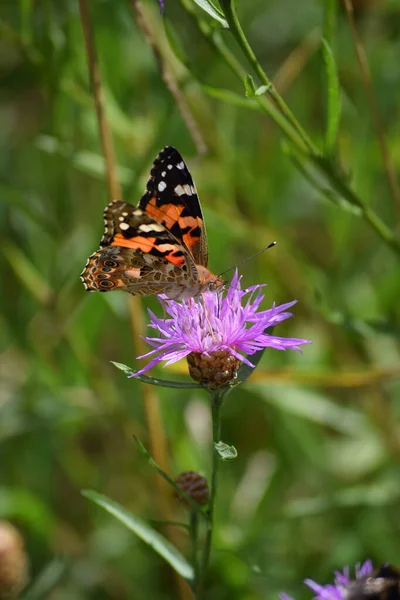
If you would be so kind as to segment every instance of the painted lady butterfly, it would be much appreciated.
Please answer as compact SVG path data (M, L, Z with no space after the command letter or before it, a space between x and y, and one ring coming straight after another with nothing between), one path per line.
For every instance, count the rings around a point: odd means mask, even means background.
M172 147L168 146L160 152L153 165L144 195L136 207L120 201L112 201L104 211L105 231L100 243L100 249L90 256L81 277L86 290L103 292L120 289L139 296L164 294L171 299L185 299L197 296L207 290L215 290L224 285L224 281L207 269L208 249L205 227L199 200L192 178L186 165L178 151Z

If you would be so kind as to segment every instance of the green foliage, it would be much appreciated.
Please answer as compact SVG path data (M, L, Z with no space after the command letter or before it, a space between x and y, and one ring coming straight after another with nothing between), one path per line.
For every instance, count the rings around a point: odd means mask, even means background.
M203 2L215 15L190 0L165 0L168 38L156 0L143 0L145 15L208 152L201 156L133 13L130 1L88 1L101 70L106 112L111 128L124 200L137 203L155 155L167 143L177 147L190 165L205 212L212 272L221 272L277 239L276 248L239 267L245 284L268 283L263 307L297 298L293 318L278 326L273 334L314 340L301 354L268 350L253 359L260 360L255 373L242 366L239 381L223 402L221 436L239 450L237 459L221 463L207 600L270 600L285 590L299 600L311 597L300 584L305 577L329 582L332 570L370 557L376 562L400 562L399 475L399 385L400 275L398 227L400 204L390 192L382 156L343 9L314 0L259 0L235 3L244 37L239 40L232 13L222 16L216 2ZM3 4L0 11L2 45L0 115L0 237L2 294L0 312L0 518L11 520L21 529L30 558L32 587L25 597L38 599L51 593L63 600L175 599L179 596L173 576L163 560L106 512L82 496L80 489L95 489L118 508L148 523L161 519L154 471L135 444L134 433L151 448L141 382L126 377L109 362L139 370L130 324L130 305L124 293L86 294L79 277L88 256L98 248L107 196L106 173L88 76L84 39L76 1L38 2L23 0ZM171 369L151 371L151 383L165 380L169 387L148 387L159 396L170 452L170 478L187 469L210 474L209 408L205 392L189 382L184 364L179 373ZM366 49L388 150L398 172L400 163L398 37L400 6L377 1L360 3L355 22ZM179 527L177 551L190 564L188 532ZM314 29L327 40L313 49L306 42ZM163 314L155 298L148 298L143 304ZM176 502L177 521L188 515ZM153 525L151 531L165 536L165 527ZM247 97L243 83L248 72L251 76ZM214 15L230 23L227 30Z
M87 490L82 493L87 498L103 508L109 513L140 538L166 561L180 575L184 578L189 580L193 579L193 569L186 559L172 546L170 542L141 519L128 511L117 503L106 497L93 491Z

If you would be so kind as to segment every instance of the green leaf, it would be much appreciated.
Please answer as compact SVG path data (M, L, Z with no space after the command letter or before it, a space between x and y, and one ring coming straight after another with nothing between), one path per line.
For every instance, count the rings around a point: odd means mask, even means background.
M228 22L223 18L223 13L208 0L194 0L196 4L216 20L221 23L224 28L229 28Z
M165 471L162 470L160 466L156 463L147 450L141 441L134 434L134 438L140 450L152 468L154 468L161 476L175 491L178 494L186 500L193 510L202 513L204 517L205 515L200 505L189 496L181 490Z
M250 74L246 74L244 81L245 91L245 96L248 98L252 98L256 95L256 91L257 89L254 82L253 78Z
M262 112L263 108L256 99L249 98L247 99L240 95L235 93L230 90L223 89L205 85L202 85L202 90L210 96L230 104L246 108L248 108Z
M325 139L325 151L328 156L333 154L340 121L341 108L340 86L335 59L333 52L328 42L322 38L322 51L326 69L327 87L327 119Z
M127 374L127 376L134 376L134 379L139 380L145 383L162 387L174 388L181 389L198 389L203 387L199 384L187 382L178 382L158 379L151 377L143 375L136 375L136 372L132 369L124 364L113 361L111 361L112 364Z
M117 503L103 495L91 490L84 490L81 494L103 508L119 520L124 525L141 539L164 559L179 575L188 580L193 580L194 576L194 571L192 566L184 557L167 539L152 528L145 521L129 512L123 507Z
M230 446L221 441L220 442L213 444L215 448L222 460L226 461L235 459L238 455L236 448L234 446Z

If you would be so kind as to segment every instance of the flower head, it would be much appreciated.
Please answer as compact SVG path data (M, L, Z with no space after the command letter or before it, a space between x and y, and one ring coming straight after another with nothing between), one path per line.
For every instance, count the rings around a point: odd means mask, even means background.
M304 583L316 594L313 598L313 600L345 600L346 596L345 592L346 588L351 582L349 567L345 567L342 574L339 570L334 572L335 575L334 584L321 585L310 579L306 579ZM373 571L372 561L368 560L361 565L357 564L355 567L355 578L360 579L372 573ZM280 600L294 600L291 597L283 593L280 596Z
M311 343L308 340L278 337L265 331L293 315L286 310L294 305L296 301L278 306L274 304L269 310L260 311L259 307L264 297L261 291L262 285L256 285L244 290L240 286L240 278L237 270L227 290L220 289L214 292L204 292L201 297L180 302L160 297L165 312L171 318L158 318L149 310L151 328L158 330L160 337L145 337L146 340L154 349L139 358L152 357L149 363L134 375L142 374L161 362L165 362L165 367L190 355L207 359L215 357L221 358L221 353L235 358L239 365L241 361L251 367L255 367L246 356L268 347L280 350L292 349L300 351L300 345Z

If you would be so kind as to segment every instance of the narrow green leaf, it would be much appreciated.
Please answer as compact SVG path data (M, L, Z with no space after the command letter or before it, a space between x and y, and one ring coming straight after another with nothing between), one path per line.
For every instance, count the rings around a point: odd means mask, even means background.
M175 491L178 494L188 502L192 509L205 515L200 505L196 502L189 496L180 489L167 473L163 471L150 455L145 447L141 441L134 435L135 442L137 443L139 449L145 457L151 467L155 469L161 476Z
M192 566L184 557L167 539L152 528L145 521L133 514L117 503L103 495L91 490L84 490L81 494L111 514L130 530L134 533L163 558L179 575L188 580L192 580L194 576L194 571Z
M208 0L194 0L197 5L216 20L221 23L224 28L229 28L228 22L224 19L221 12Z
M246 74L244 81L245 91L245 96L248 98L253 98L256 94L256 87L253 78L250 74Z
M214 446L222 460L226 461L235 459L238 455L236 448L234 446L230 446L221 441L219 442L214 444Z
M351 202L329 186L329 182L325 179L314 169L310 168L309 161L305 160L305 157L298 152L293 146L293 145L284 140L281 145L283 150L289 157L291 161L301 174L315 190L323 195L326 199L335 204L342 209L356 216L362 216L362 209L358 206Z
M202 85L202 90L210 96L227 103L246 108L263 112L263 109L259 102L252 98L246 98L229 90L219 88L215 88L211 86Z
M326 69L327 89L327 117L325 141L325 152L329 157L334 151L340 120L341 110L340 85L336 65L334 54L328 42L322 38L322 51Z
M131 376L135 375L134 379L139 380L145 383L162 387L174 388L181 389L202 389L202 386L199 384L187 382L178 382L158 379L151 377L143 375L136 375L136 372L132 369L124 364L113 361L110 362L119 369L126 373L127 376Z

